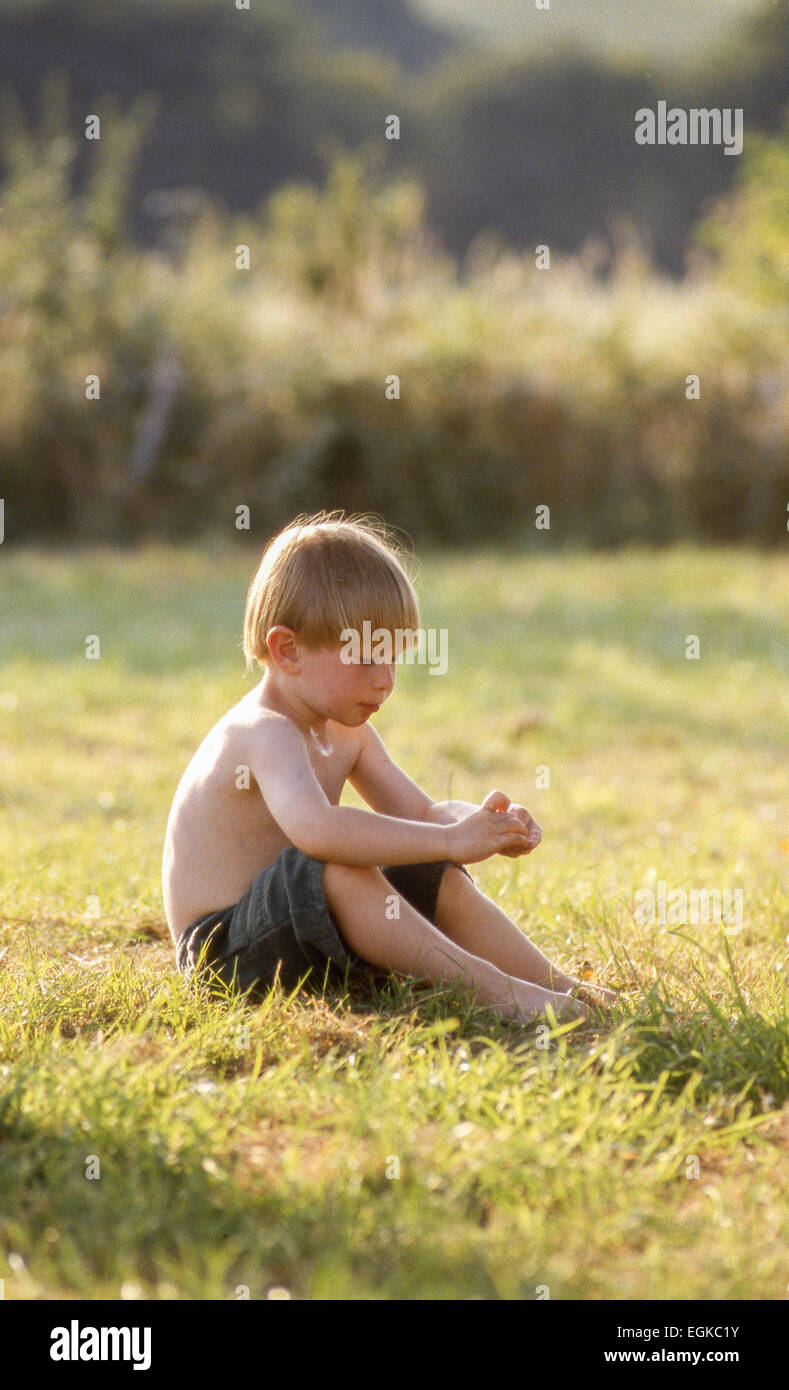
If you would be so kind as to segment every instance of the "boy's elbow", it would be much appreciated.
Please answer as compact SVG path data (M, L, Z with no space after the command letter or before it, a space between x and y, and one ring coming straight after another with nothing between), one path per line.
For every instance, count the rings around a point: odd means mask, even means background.
M331 815L328 811L327 814L293 829L290 833L293 843L309 857L326 861L331 855L331 851L336 838L333 828ZM339 809L334 807L330 810Z

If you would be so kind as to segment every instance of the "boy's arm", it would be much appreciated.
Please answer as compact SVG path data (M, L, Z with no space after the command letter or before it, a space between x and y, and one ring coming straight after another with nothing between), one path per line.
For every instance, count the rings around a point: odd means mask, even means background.
M374 810L383 814L441 825L450 825L479 809L477 805L460 801L435 802L393 762L376 730L368 723L361 727L362 736L359 756L347 780Z
M443 825L420 819L418 814L434 804L411 783L417 797L409 802L415 813L412 818L383 814L330 804L310 764L302 736L289 720L281 716L269 716L255 733L248 763L270 812L287 837L308 855L323 861L365 866L427 862L448 858L447 832ZM405 803L401 798L396 803L401 810Z
M447 825L453 824L478 810L479 805L456 800L451 800L445 802L433 803L429 818L433 823Z
M458 800L450 800L438 803L432 801L390 758L381 739L370 723L362 727L359 756L347 780L377 812L411 820L421 820L433 825L451 826L479 812L481 806ZM501 848L497 851L510 857L529 852L541 841L540 831L524 807L514 805L501 791L490 792L484 804L493 802L492 809L498 812L508 810L522 821L533 841Z
M393 762L376 730L369 723L361 726L360 750L356 761L348 776L348 781L374 811L384 815L436 824L444 824L450 822L434 820L432 813L436 803Z

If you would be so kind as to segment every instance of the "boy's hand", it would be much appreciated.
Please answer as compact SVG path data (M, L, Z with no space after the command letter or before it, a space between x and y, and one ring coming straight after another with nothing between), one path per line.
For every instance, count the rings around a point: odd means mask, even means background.
M511 803L502 793L493 791L487 796L480 809L447 828L447 857L454 863L476 863L498 853L514 856L529 852L539 841L533 839L530 826L526 826L522 817L506 809ZM525 812L537 835L539 831Z
M500 813L506 812L517 817L528 831L528 838L525 846L516 845L511 848L498 851L508 857L518 857L522 854L531 853L541 842L541 830L528 812L525 807L510 802L506 795L499 791L492 791L485 799L482 805Z

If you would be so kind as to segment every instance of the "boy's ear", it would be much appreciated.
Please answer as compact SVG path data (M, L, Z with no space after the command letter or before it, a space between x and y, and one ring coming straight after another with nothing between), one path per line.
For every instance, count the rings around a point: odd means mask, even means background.
M282 624L271 628L266 635L267 648L273 661L283 670L291 670L298 667L299 655L299 646L294 631Z

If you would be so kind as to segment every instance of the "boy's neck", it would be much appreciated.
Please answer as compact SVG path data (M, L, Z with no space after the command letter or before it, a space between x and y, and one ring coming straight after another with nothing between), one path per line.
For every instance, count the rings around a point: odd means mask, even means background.
M284 715L292 720L304 735L311 734L322 743L326 744L328 718L311 709L304 701L290 691L284 691L277 681L272 677L271 672L267 671L258 687L258 699L266 707Z

